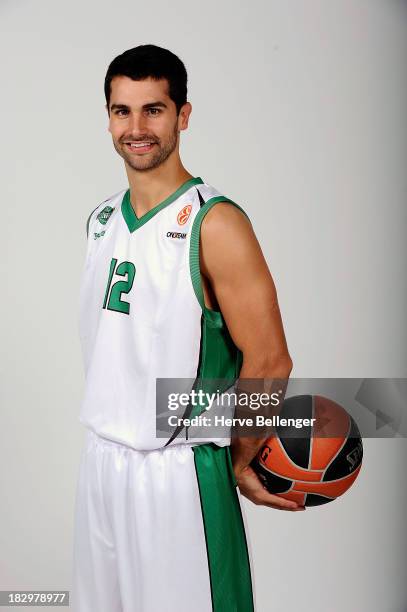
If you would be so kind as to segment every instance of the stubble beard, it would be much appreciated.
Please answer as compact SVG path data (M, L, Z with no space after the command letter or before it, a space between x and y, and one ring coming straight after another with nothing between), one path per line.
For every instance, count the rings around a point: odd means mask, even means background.
M166 160L176 148L178 139L178 126L176 121L174 128L167 141L163 144L154 140L155 146L150 154L137 156L132 155L123 149L127 145L117 143L113 140L114 147L117 152L132 169L139 171L148 171L156 168L166 161ZM150 140L147 136L144 140Z

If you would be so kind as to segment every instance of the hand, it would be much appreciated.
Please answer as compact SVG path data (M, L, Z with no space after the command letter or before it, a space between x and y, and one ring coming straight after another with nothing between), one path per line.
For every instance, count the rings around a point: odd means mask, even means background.
M279 510L298 511L302 511L306 509L304 506L300 506L296 502L287 500L283 498L268 492L266 488L260 480L255 472L250 466L246 466L235 475L240 492L256 505L264 505Z

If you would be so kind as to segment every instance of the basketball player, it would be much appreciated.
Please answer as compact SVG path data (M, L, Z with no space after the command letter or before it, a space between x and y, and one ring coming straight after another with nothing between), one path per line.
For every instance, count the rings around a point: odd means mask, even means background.
M274 284L249 220L244 210L200 177L192 175L182 164L179 152L180 132L187 129L192 108L187 99L187 75L183 62L170 51L153 45L140 45L114 58L105 77L106 106L113 145L124 161L129 186L100 203L87 219L87 251L81 286L79 325L87 380L79 419L88 430L80 465L76 499L72 606L75 612L251 612L254 608L251 567L239 495L243 494L254 503L291 511L301 509L297 504L267 493L249 465L263 441L251 438L192 440L183 435L171 435L167 440L156 437L156 378L288 378L292 365L286 343ZM245 126L241 126L235 144L245 150ZM216 156L216 142L206 144Z

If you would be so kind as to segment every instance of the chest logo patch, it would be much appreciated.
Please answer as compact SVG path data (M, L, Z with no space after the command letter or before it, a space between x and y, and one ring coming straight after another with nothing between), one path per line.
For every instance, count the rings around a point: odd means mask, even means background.
M180 239L185 239L187 235L186 233L182 233L176 232L168 231L166 235L166 237Z
M179 225L184 225L187 221L190 215L192 208L192 204L187 204L189 205L184 206L178 214L177 216L177 220Z
M102 224L105 225L114 210L114 207L108 206L107 206L103 208L103 209L97 216L98 221Z

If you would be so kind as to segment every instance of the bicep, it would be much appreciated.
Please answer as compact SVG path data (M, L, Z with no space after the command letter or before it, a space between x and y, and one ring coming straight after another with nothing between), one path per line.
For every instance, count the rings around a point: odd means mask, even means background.
M269 360L288 353L275 285L258 241L250 223L239 210L232 205L222 204L213 207L214 214L208 213L203 223L201 233L201 269L209 281L214 292L221 311L233 340L238 347L246 356L264 360Z

